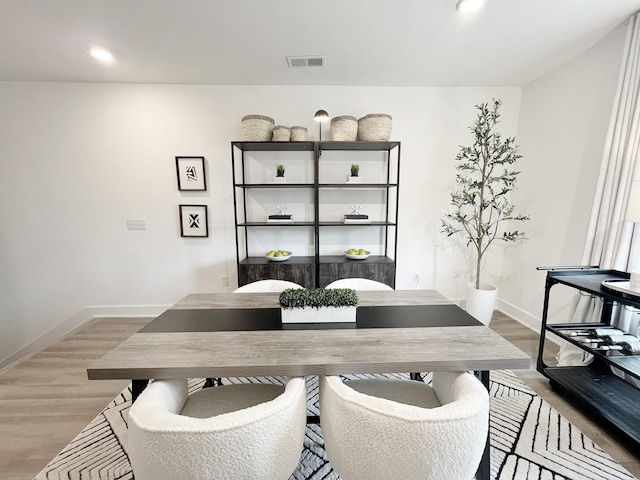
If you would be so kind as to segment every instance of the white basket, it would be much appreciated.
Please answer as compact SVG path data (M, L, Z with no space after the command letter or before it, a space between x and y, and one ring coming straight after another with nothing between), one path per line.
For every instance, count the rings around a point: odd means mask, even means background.
M241 131L243 138L247 141L270 141L272 137L272 133L275 121L272 118L260 115L247 115L242 118L241 125Z
M302 126L292 126L291 129L291 135L290 140L293 141L306 141L307 137L307 128Z
M337 141L356 141L358 130L358 120L352 116L340 116L332 118L330 125L332 140Z
M358 139L362 141L387 141L390 139L392 127L392 116L385 114L370 114L363 117L358 120Z
M290 135L291 133L289 128L285 126L280 125L273 127L272 141L277 142L286 142L290 140Z

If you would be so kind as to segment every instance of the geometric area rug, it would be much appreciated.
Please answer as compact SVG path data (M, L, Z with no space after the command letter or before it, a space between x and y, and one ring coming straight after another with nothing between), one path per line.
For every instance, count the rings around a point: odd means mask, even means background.
M492 371L490 384L491 406L490 416L491 478L497 480L634 480L635 478L509 371ZM93 480L134 480L127 454L127 415L131 402L130 386L119 395L87 426L36 476L34 480L72 479ZM321 430L318 425L308 425L301 460L290 480L339 480L338 475L333 471L324 451ZM309 415L318 415L318 377L307 377L307 409ZM239 383L284 383L283 377L239 377L222 379L224 384ZM375 375L349 375L345 378L369 378L373 377L408 378L408 374L379 374ZM202 388L204 379L190 379L190 392ZM428 373L423 381L431 382Z

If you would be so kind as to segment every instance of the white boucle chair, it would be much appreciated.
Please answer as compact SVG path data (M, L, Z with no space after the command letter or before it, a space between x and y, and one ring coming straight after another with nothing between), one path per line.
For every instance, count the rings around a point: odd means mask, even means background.
M253 282L242 286L235 289L233 293L244 293L267 292L280 292L286 289L291 288L302 289L304 287L296 283L284 280L270 279L266 279Z
M364 278L346 278L337 280L327 285L325 288L329 289L342 288L350 288L356 290L393 290L393 288L386 284L376 281Z
M339 376L320 377L320 413L321 429L328 458L335 471L344 480L395 480L399 479L442 480L469 480L473 478L481 460L487 439L489 416L489 398L487 390L477 378L466 372L433 372L433 387L417 381L383 379L342 381Z
M229 480L238 479L287 480L298 465L303 447L306 424L306 389L304 377L288 379L286 386L262 384L242 384L203 389L188 395L186 379L156 380L147 387L133 404L129 412L128 431L128 453L136 480Z

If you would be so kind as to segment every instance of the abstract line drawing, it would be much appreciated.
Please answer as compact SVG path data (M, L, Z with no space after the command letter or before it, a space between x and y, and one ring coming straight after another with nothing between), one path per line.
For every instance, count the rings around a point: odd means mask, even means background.
M198 180L198 176L197 171L195 166L187 166L185 169L185 173L186 179L190 182L197 182Z

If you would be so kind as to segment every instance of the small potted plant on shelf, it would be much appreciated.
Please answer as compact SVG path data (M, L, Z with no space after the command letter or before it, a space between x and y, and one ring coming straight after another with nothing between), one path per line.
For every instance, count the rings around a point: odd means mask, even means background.
M287 289L282 292L279 297L282 319L282 323L314 323L337 322L356 322L356 310L358 303L358 296L354 289Z
M271 178L274 183L282 183L286 182L285 172L285 168L284 165L279 164L281 165L277 165L276 172L276 176Z
M482 282L481 277L484 255L495 240L507 242L517 242L526 239L525 234L517 229L513 230L502 228L504 224L514 221L519 222L529 220L529 216L515 213L515 206L509 201L509 193L514 190L519 172L512 169L516 162L522 156L518 154L518 148L513 137L502 139L501 134L495 130L500 118L499 108L502 102L494 99L491 108L486 102L476 106L479 112L471 129L473 133L473 145L466 147L462 147L455 159L457 163L456 188L451 194L451 211L442 218L442 232L449 237L460 232L464 235L466 246L470 248L470 264L474 264L472 271L473 281L467 285L466 310L473 316L486 325L490 322L497 294L496 287Z
M356 182L361 182L361 177L360 179L359 174L360 166L357 164L352 164L350 170L350 176L347 181L351 183Z

